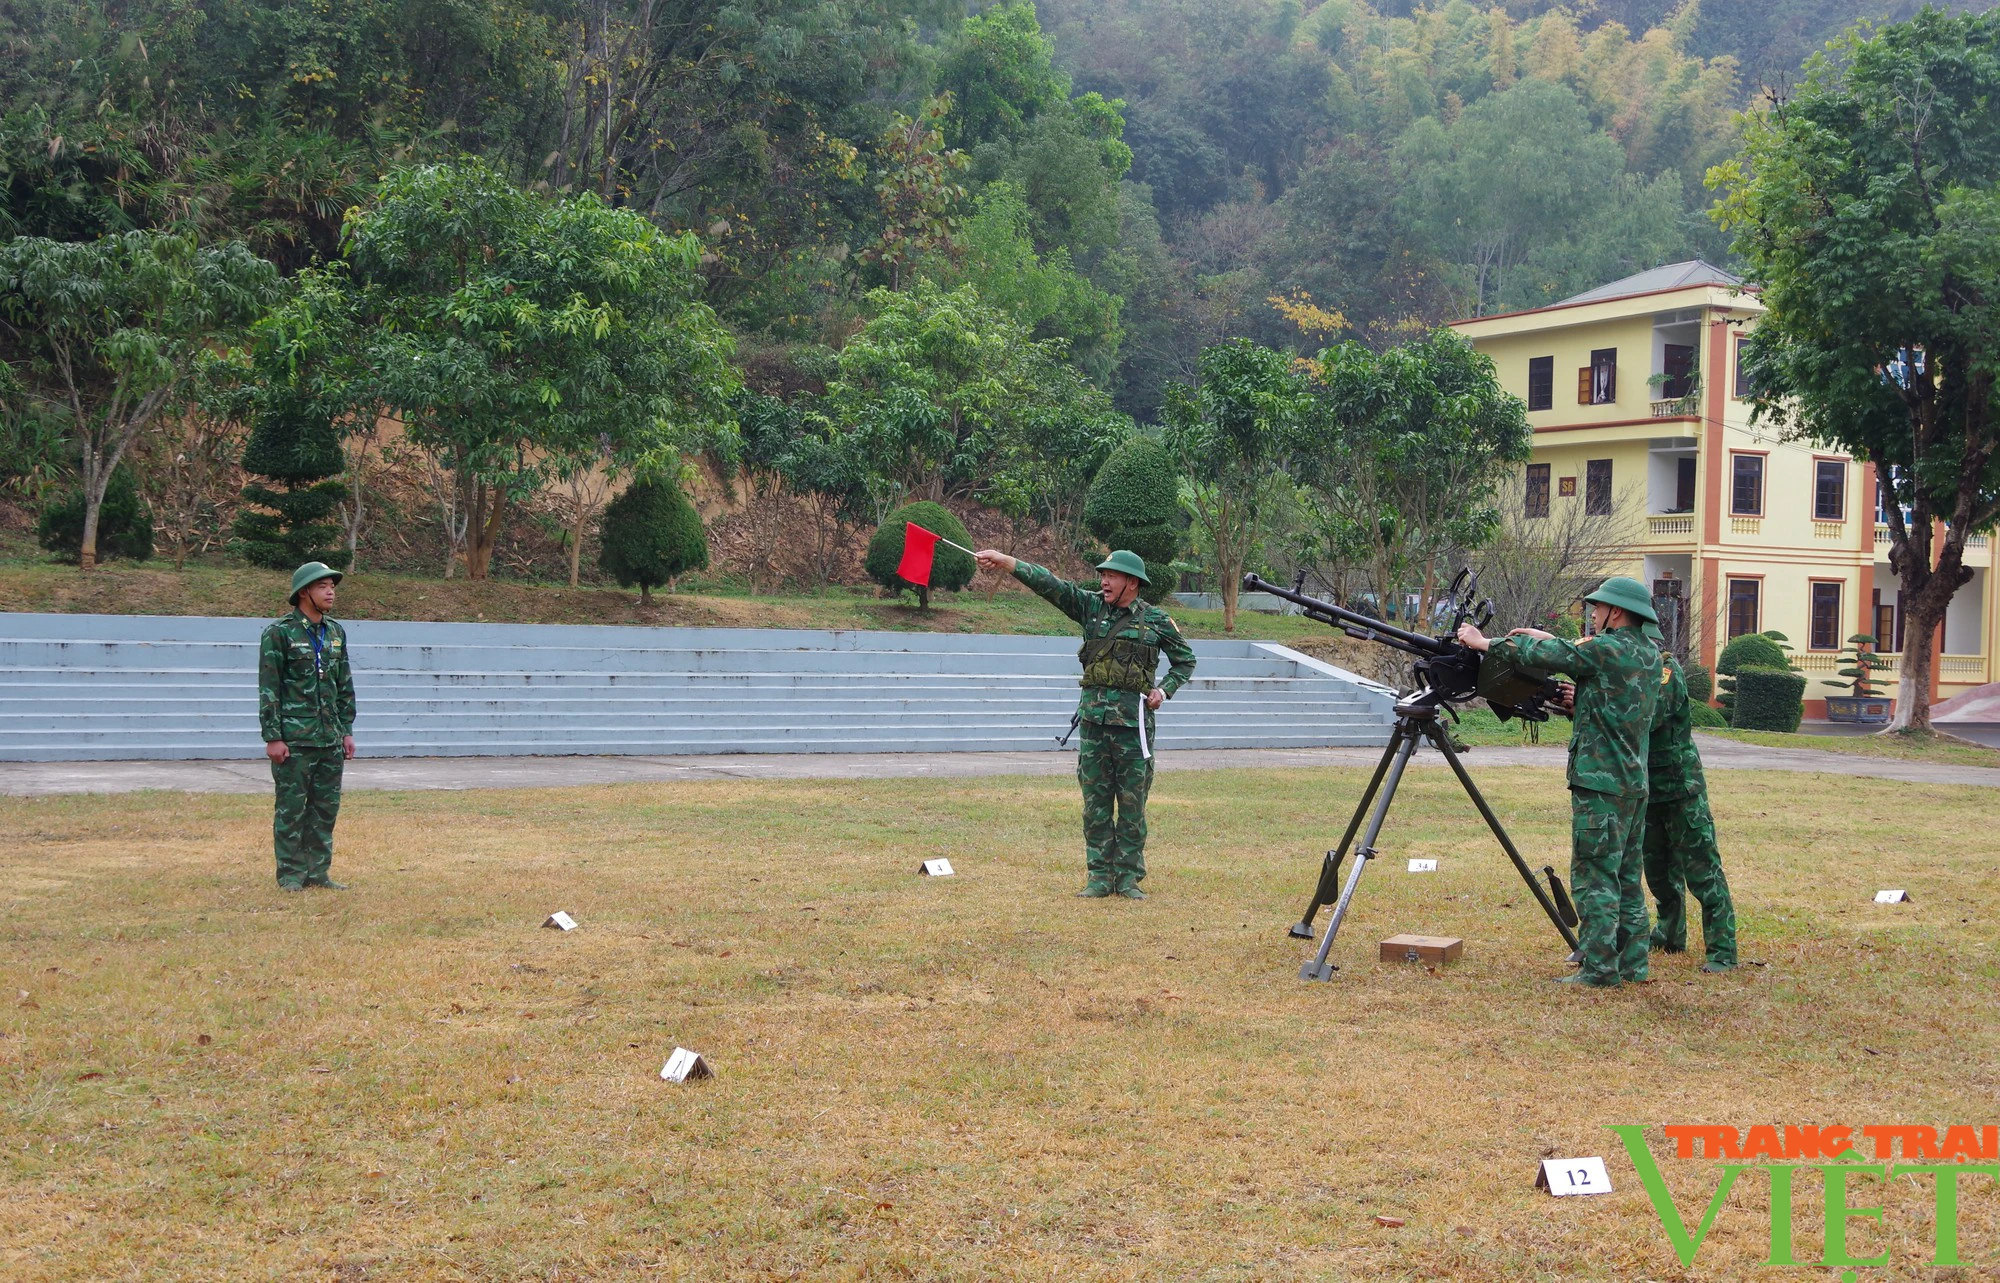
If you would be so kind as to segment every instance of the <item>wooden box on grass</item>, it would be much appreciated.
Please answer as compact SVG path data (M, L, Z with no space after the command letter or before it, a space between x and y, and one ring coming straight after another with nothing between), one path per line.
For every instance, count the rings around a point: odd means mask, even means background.
M1405 934L1398 934L1382 941L1379 954L1381 962L1418 963L1433 965L1444 965L1458 960L1463 951L1463 942L1461 938Z

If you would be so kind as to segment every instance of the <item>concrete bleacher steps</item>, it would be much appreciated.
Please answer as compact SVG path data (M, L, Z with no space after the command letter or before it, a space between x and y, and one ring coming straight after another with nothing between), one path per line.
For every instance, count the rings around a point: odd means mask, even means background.
M1054 750L1076 704L1076 637L348 621L357 691L357 740L366 756L552 755ZM191 617L0 614L0 761L227 759L261 756L256 710L257 637L266 621ZM1198 675L1158 716L1161 748L1378 746L1387 741L1393 695L1384 688L1274 644L1197 641Z

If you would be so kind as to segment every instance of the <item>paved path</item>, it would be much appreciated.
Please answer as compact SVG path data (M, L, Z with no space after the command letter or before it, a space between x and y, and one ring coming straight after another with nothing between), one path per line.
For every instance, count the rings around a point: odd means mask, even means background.
M358 759L348 767L343 787L350 790L441 790L567 786L708 779L843 779L1009 775L1068 775L1074 771L1074 755L1062 751L934 754L817 754L583 757L497 757ZM0 795L124 792L151 789L195 792L266 793L271 787L268 767L261 761L0 763ZM1910 781L2000 787L2000 768L1929 764L1806 749L1772 749L1704 736L1698 741L1708 769L1817 772ZM1378 750L1346 748L1302 750L1162 750L1159 769L1369 767L1379 759ZM1565 749L1481 747L1466 757L1473 771L1519 766L1561 768ZM1420 752L1415 764L1442 767L1442 759L1432 750Z

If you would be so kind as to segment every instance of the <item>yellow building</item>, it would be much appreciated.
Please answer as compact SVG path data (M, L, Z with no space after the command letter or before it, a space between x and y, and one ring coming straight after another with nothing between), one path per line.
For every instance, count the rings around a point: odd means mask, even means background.
M1712 669L1720 644L1742 633L1776 630L1786 635L1808 680L1807 717L1823 717L1838 652L1853 633L1874 634L1892 663L1904 645L1898 581L1887 564L1888 532L1880 517L1873 466L1751 425L1739 351L1762 309L1755 292L1724 270L1698 260L1656 268L1542 308L1460 321L1453 327L1495 362L1502 387L1526 400L1535 441L1523 488L1526 517L1560 515L1560 505L1582 504L1592 513L1610 515L1631 540L1629 573L1650 584L1671 633L1690 658ZM1934 695L1942 699L1995 679L1992 639L2000 624L1988 537L1974 536L1965 555L1975 577L1956 595L1943 628Z

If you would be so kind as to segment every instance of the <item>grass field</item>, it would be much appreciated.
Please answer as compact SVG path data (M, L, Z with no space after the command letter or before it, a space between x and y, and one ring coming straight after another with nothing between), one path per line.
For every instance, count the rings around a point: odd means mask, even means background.
M1815 749L1852 755L1932 762L1943 765L2000 767L2000 751L1944 734L1904 732L1855 736L1806 735L1744 730L1703 729L1698 733L1766 747Z
M335 870L354 890L283 898L270 887L267 804L255 797L153 795L0 800L0 893L7 903L0 1017L0 1273L11 1280L354 1279L1783 1279L1801 1271L1765 1270L1764 1178L1742 1179L1691 1271L1679 1267L1609 1123L1989 1123L1998 1086L1989 791L1816 776L1719 775L1713 786L1750 962L1735 975L1698 976L1693 955L1659 959L1655 983L1597 995L1556 987L1561 945L1443 775L1413 772L1335 955L1346 970L1322 987L1294 978L1304 947L1283 937L1361 777L1352 771L1174 773L1155 791L1151 901L1078 902L1077 799L1066 780L720 782L557 791L350 795ZM1854 1221L1852 1247L1895 1254L1865 1278L1930 1278L1928 1191L1907 1178L1884 1190L1857 1181L1855 1206L1888 1204L1887 1222ZM1555 773L1522 768L1483 781L1533 862L1560 860L1567 808ZM1529 1188L1543 1155L1606 1155L1616 1194L1554 1201ZM1400 930L1464 935L1464 962L1436 972L1373 962L1375 941ZM2000 1258L2000 1201L1991 1182L1966 1180L1960 1221L1969 1261ZM1716 1185L1716 1165L1662 1155L1663 1168L1691 1221ZM680 1088L656 1077L676 1043L712 1056L719 1078ZM1818 1250L1818 1178L1799 1177L1799 1259ZM944 855L961 871L950 880L914 877L919 859ZM583 923L573 934L537 929L559 907ZM1914 904L1872 905L1882 885L1908 886ZM1408 855L1439 856L1439 874L1403 873Z

